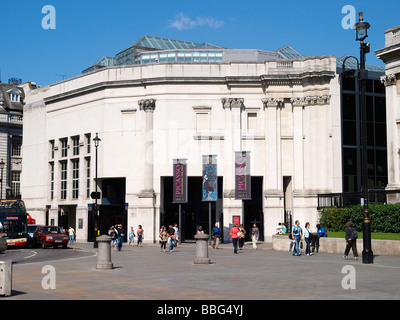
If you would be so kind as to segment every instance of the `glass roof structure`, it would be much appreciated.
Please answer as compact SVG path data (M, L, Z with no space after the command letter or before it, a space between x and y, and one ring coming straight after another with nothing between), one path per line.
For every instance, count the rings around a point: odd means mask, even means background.
M297 52L296 50L289 46L285 46L285 47L275 50L283 59L303 59L307 56L305 56Z
M157 50L174 50L181 49L202 48L223 48L218 46L207 43L198 43L186 41L179 40L175 40L171 39L145 35L138 40L127 48L122 51L124 51L133 47L138 47L149 48Z
M200 43L145 35L117 54L115 57L105 56L100 59L82 72L84 74L102 68L110 66L133 65L140 65L160 63L220 63L243 62L260 62L282 60L301 60L308 57L301 54L288 45L273 51L243 49L232 49L219 46L205 42ZM346 59L346 68L353 69L358 68L355 59ZM370 71L384 73L384 67L371 66L369 65L365 67ZM343 60L348 56L344 56L337 59L337 69L342 68Z
M345 64L346 70L351 70L349 69L357 70L357 60L353 58L348 58L350 59L347 59ZM385 68L383 67L368 65L365 66L368 71L380 73L385 73ZM343 61L348 57L350 56L346 55L338 58L337 59L337 67L338 69L342 69L343 67Z
M116 64L116 59L113 57L104 56L91 66L82 71L82 74L84 74L100 68L102 67L113 66Z

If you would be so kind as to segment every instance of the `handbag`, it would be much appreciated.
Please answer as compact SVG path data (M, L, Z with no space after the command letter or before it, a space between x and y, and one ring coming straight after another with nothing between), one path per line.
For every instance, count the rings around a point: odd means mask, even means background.
M303 249L303 241L301 241L300 244L300 249Z

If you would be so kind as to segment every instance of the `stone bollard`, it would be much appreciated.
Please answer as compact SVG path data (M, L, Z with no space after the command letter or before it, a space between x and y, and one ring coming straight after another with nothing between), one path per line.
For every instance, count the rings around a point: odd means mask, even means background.
M11 260L6 260L8 261L0 261L0 296L11 296L12 292L12 271L13 265Z
M0 240L0 253L1 253L7 250L7 245L6 238L1 237Z
M209 236L206 234L202 234L198 235L195 235L196 245L196 257L194 263L197 264L210 264L210 260L208 257L208 244Z
M111 260L111 242L112 238L106 235L103 235L96 238L96 239L98 243L98 260L97 264L96 269L106 270L107 269L111 269L113 268L113 264Z

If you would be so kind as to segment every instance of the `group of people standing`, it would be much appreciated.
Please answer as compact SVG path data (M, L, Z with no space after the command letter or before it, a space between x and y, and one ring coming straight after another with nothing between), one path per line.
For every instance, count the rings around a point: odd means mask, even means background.
M316 251L318 254L320 244L319 243L319 239L322 237L327 237L326 229L319 224L317 224L317 232L313 235L309 222L306 222L304 230L300 227L300 223L299 220L296 220L294 226L293 226L289 237L292 239L294 246L293 253L292 251L293 256L301 256L301 250L303 246L303 240L306 244L305 252L307 256L311 256Z
M111 226L108 232L108 234L111 238L111 245L112 249L116 249L121 252L123 241L124 236L125 238L125 230L122 226L122 224L116 224L115 226ZM137 235L137 246L143 247L142 246L142 241L144 237L144 231L141 225L139 225L135 235L135 233L133 228L132 225L128 234L129 240L129 246L134 246L134 240Z
M301 254L300 248L301 250L304 240L306 244L305 253L308 256L312 256L316 247L317 254L319 250L319 241L320 237L327 237L327 233L325 229L319 224L317 224L317 230L316 234L313 234L310 228L310 224L308 221L305 225L304 230L300 227L300 222L296 219L295 224L292 228L290 236L294 244L294 248L292 254L294 256L300 256ZM351 248L353 252L354 260L358 260L358 253L356 243L357 237L358 239L358 234L354 227L353 223L350 221L346 223L347 227L345 235L346 246L344 254L344 259L348 259L348 255Z
M174 247L176 247L178 243L179 239L179 229L176 223L175 223L173 227L171 223L168 227L168 230L165 225L161 227L159 235L159 241L161 248L161 252L166 252L166 247L168 242L168 246L169 252L173 252Z
M231 227L230 233L228 237L228 239L232 238L233 249L234 247L234 253L237 254L239 250L237 249L242 250L244 243L246 235L246 231L242 223L241 225L240 223L239 228L236 223L234 223L232 229ZM257 243L260 234L259 229L256 224L253 224L253 226L251 232L251 236L253 249L257 249Z

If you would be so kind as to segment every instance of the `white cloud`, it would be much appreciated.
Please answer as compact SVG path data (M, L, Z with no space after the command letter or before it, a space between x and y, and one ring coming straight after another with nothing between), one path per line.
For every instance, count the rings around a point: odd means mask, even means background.
M217 29L221 27L224 23L224 21L216 20L214 18L206 17L207 18L200 17L196 17L194 20L190 18L182 13L178 13L180 14L176 15L175 20L171 22L169 26L175 28L179 30L190 29L201 26L207 26L211 28Z

